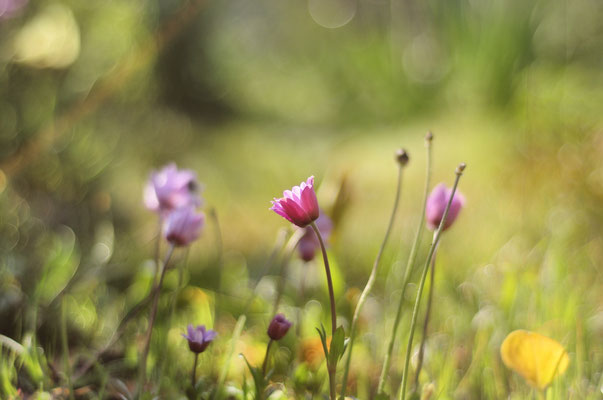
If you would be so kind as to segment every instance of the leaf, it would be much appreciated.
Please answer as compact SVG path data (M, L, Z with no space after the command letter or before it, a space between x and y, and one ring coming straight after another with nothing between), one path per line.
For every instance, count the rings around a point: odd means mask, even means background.
M249 369L254 381L256 392L256 399L260 399L265 387L265 381L262 370L259 368L252 367L245 356L241 352L240 356L243 358Z
M373 399L376 400L390 400L389 396L387 394L383 393L379 394Z
M342 355L343 355L345 338L345 332L343 326L339 326L336 330L334 334L332 339L328 357L329 365L335 366Z
M540 334L523 330L516 330L508 335L503 342L501 346L501 356L503 361L507 367L512 369L518 373L532 386L541 390L545 389L557 375L563 374L568 367L569 363L569 356L561 344L554 340Z
M321 328L316 328L319 334L323 348L325 355L325 359L326 357L328 361L328 356L329 352L327 344L327 339L326 332L324 327L325 326L321 324Z

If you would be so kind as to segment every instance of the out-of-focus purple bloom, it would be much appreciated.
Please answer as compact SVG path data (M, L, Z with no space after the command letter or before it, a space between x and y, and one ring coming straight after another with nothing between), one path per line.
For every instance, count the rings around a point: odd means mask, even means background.
M186 246L188 245L199 237L205 221L205 215L201 212L196 212L193 206L189 206L177 209L176 209L167 214L164 224L163 230L166 240L170 243L176 246Z
M305 227L315 220L319 217L319 209L314 187L314 177L310 176L306 182L302 182L299 186L294 186L290 191L286 189L283 193L284 197L279 199L275 198L270 209L274 211L294 224L300 227Z
M279 340L284 337L292 325L292 323L288 320L287 320L283 314L277 314L272 320L269 325L267 332L268 336L273 340Z
M178 170L175 163L171 163L160 170L152 173L144 190L144 202L146 207L152 211L164 213L179 208L191 205L196 206L201 205L201 200L198 193L199 185L195 173L190 170Z
M29 0L0 0L0 19L10 18L16 16L21 9L25 7Z
M433 230L437 229L442 219L446 207L452 193L452 189L446 187L445 183L441 183L435 187L427 199L426 208L426 221L428 229ZM449 228L454 222L465 203L465 197L457 190L452 201L446 221L443 227L444 230Z
M202 353L209 345L213 341L217 335L216 331L210 330L206 330L205 325L198 325L195 329L192 324L189 324L187 328L187 334L182 334L182 336L188 340L189 347L192 352L197 353Z
M300 228L305 230L305 233L299 241L297 248L300 256L305 262L311 261L320 247L320 244L315 232L311 227ZM325 242L328 242L333 226L331 219L325 214L322 212L316 221L316 224Z

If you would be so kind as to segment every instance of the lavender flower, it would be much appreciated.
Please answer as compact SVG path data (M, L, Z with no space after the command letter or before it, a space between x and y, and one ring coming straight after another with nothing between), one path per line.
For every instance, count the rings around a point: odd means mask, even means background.
M199 237L205 221L205 214L201 212L197 213L192 205L171 211L167 216L165 221L163 230L166 240L175 246L179 247L188 245Z
M444 212L452 192L451 188L447 188L444 183L441 183L435 187L427 199L426 208L426 221L428 229L433 230L437 229L443 217ZM465 197L458 191L457 191L452 201L446 221L443 227L444 230L448 229L454 222L465 203Z
M304 227L305 233L299 241L297 248L300 256L304 261L308 262L314 259L316 253L320 248L320 244L316 235L316 234L311 227ZM316 224L326 243L328 242L333 226L331 219L325 214L322 212L316 221Z
M190 170L178 170L175 163L171 163L160 170L152 173L144 190L144 202L146 207L151 210L156 212L165 213L175 209L191 205L196 206L201 205L201 199L197 192L199 185L195 173Z
M204 352L209 345L215 338L218 334L212 330L206 330L205 325L199 325L194 329L192 324L189 324L187 328L187 334L182 334L182 336L188 340L189 348L191 351L198 354Z

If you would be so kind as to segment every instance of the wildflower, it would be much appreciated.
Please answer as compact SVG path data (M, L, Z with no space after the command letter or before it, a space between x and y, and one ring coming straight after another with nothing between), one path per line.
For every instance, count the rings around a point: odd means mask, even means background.
M269 325L267 332L268 336L273 340L277 341L283 338L286 334L292 325L292 323L286 319L283 314L277 314L272 320Z
M316 235L316 234L310 226L303 228L306 231L299 241L297 248L301 258L307 262L315 258L316 251L320 248L320 244ZM333 224L330 218L323 213L322 212L316 221L319 230L323 236L325 243L329 241L330 234L333 228Z
M195 329L192 324L189 324L187 328L188 335L182 334L183 337L187 339L189 345L189 349L196 354L204 352L209 345L215 338L218 334L214 331L209 329L207 331L204 325L198 325Z
M279 199L275 198L270 209L294 224L300 227L305 227L314 221L319 217L319 209L314 187L314 177L310 176L306 182L302 182L299 186L294 186L290 191L286 189L283 193L284 197Z
M569 364L569 356L561 344L554 340L540 334L523 330L516 330L508 335L503 342L500 349L502 359L506 366L514 370L518 373L532 386L541 390L545 390L555 377L564 373Z
M444 183L440 183L432 191L427 200L425 213L426 217L426 221L428 229L433 230L437 229L441 221L452 191L452 189L446 187ZM465 203L465 198L458 190L455 194L450 207L446 221L443 227L444 230L448 229L452 224L454 222Z
M205 221L205 216L202 212L197 213L192 205L187 207L180 208L173 211L168 214L164 224L164 235L167 241L175 246L186 246L188 245L199 237Z
M0 0L0 19L11 18L17 15L27 4L29 0Z
M171 163L160 170L152 173L144 190L144 202L146 207L152 211L163 213L179 208L191 205L196 206L201 205L201 200L197 192L199 185L195 173L190 170L178 170L174 163Z

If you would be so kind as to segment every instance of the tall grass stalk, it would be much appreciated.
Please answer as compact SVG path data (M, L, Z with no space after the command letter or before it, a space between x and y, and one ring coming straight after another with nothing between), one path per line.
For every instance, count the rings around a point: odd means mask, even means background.
M398 396L399 400L405 400L406 396L406 386L408 381L410 356L414 334L418 316L418 311L427 275L432 258L439 241L453 199L461 176L466 166L463 162L456 169L456 176L452 191L441 221L437 230L435 231L430 249L422 273L413 310L406 353L402 380Z
M231 343L229 351L224 361L218 380L214 393L212 400L221 400L221 389L227 376L229 369L231 360L241 333L246 321L246 315L242 314L238 319L232 334Z
M388 340L387 350L385 354L377 390L378 394L382 394L384 390L386 380L389 373L390 365L397 332L401 319L406 288L408 285L415 262L425 223L425 216L426 204L429 193L431 174L431 153L433 137L432 133L428 132L425 138L425 143L427 156L426 165L426 174L423 201L421 216L419 220L419 224L408 259L402 283L400 299L398 304L395 318L391 333Z
M155 320L157 312L159 298L164 279L169 266L168 264L175 248L176 247L172 244L167 252L159 281L156 287L156 291L154 296L149 320L149 324L146 335L145 344L142 354L139 367L139 376L137 392L137 397L141 396L146 380L146 366L152 335ZM155 290L155 287L150 290Z
M341 392L341 399L345 399L350 366L351 365L352 353L356 335L356 326L363 306L374 285L377 275L378 268L380 264L381 258L393 227L398 207L400 197L402 182L402 174L405 164L398 162L398 171L397 184L394 203L387 228L385 235L378 252L367 282L363 291L360 296L355 309L350 329L350 334L348 348L348 353L345 364Z

